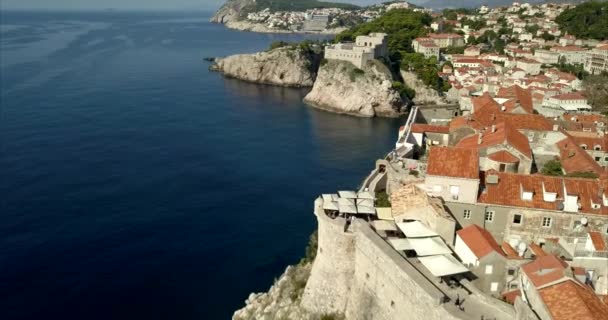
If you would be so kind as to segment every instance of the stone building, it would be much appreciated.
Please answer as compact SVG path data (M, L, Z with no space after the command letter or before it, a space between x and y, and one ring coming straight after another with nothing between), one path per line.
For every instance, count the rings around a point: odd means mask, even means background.
M355 43L341 43L327 46L325 49L325 59L332 60L338 60L350 62L358 68L362 68L371 60L388 56L387 38L385 33L373 33L367 36L357 36Z
M608 44L604 44L597 47L589 51L586 58L584 67L586 71L592 74L599 74L605 71L608 71Z
M431 38L417 38L412 41L412 46L415 52L423 54L427 58L434 56L439 58L440 53L440 49Z

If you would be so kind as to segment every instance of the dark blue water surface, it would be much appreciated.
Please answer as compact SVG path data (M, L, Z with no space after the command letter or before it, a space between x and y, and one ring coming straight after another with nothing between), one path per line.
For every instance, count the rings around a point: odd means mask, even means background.
M266 290L287 265L297 262L316 223L312 211L313 200L319 193L355 187L372 167L374 159L383 155L395 141L399 121L362 119L317 111L300 103L305 91L248 84L208 72L203 57L258 51L277 39L296 41L305 37L297 35L267 35L231 31L207 22L209 13L63 13L1 12L0 221L0 319L229 319L234 310L241 307L250 292Z

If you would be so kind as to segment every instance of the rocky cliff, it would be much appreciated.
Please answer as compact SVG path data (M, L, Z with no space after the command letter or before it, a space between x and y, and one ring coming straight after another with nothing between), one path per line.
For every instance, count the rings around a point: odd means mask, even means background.
M379 61L373 61L362 69L358 69L352 64L348 62L330 60L320 67L313 89L303 100L307 103L318 108L334 112L366 117L398 117L404 113L404 102L398 92L392 88L392 76L389 70Z
M440 96L438 92L434 89L427 86L419 79L415 73L407 71L401 70L401 75L403 79L404 84L408 87L415 90L416 94L412 101L415 105L443 105L450 104L450 101L447 100L445 96Z
M241 54L215 59L215 62L211 69L222 73L227 76L246 81L290 87L308 87L313 85L316 77L316 72L321 58L320 55L309 52L294 46L289 46L252 54Z
M230 22L234 22L239 20L245 15L248 8L255 8L255 0L227 0L220 8L210 20L212 22L225 24Z

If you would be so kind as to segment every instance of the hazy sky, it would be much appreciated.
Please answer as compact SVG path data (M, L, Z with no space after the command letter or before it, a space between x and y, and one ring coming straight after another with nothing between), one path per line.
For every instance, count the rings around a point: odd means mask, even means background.
M103 9L108 8L131 9L141 8L144 9L176 9L187 8L214 9L219 7L225 0L0 0L1 8L9 9L14 8L63 9ZM341 2L348 2L358 4L369 4L381 1L379 0L337 0Z

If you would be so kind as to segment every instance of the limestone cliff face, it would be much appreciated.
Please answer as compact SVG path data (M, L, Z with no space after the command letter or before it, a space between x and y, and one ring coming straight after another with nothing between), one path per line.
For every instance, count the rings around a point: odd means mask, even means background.
M319 318L301 307L300 304L301 296L311 271L311 263L302 265L289 266L283 274L266 293L252 293L246 301L245 307L235 312L233 316L233 320L272 320L276 319L295 320L311 320Z
M255 0L227 0L224 4L215 14L210 21L212 22L224 24L228 23L232 21L236 21L240 20L242 14L244 9L255 6Z
M316 69L320 60L320 56L306 52L298 48L288 47L284 47L269 51L252 54L240 54L216 59L214 64L210 69L221 72L227 76L247 81L290 87L309 87L313 85L316 77Z
M362 70L355 68L355 66L348 62L330 60L320 68L312 91L305 97L304 101L312 106L334 112L366 117L380 116L385 117L398 117L404 113L404 102L398 92L392 89L392 75L386 67L377 61L369 64Z
M447 100L445 96L440 96L438 92L434 89L427 86L419 79L415 73L407 71L401 70L401 75L403 79L404 84L410 88L415 90L416 94L412 102L417 105L443 105L450 104L450 101Z

